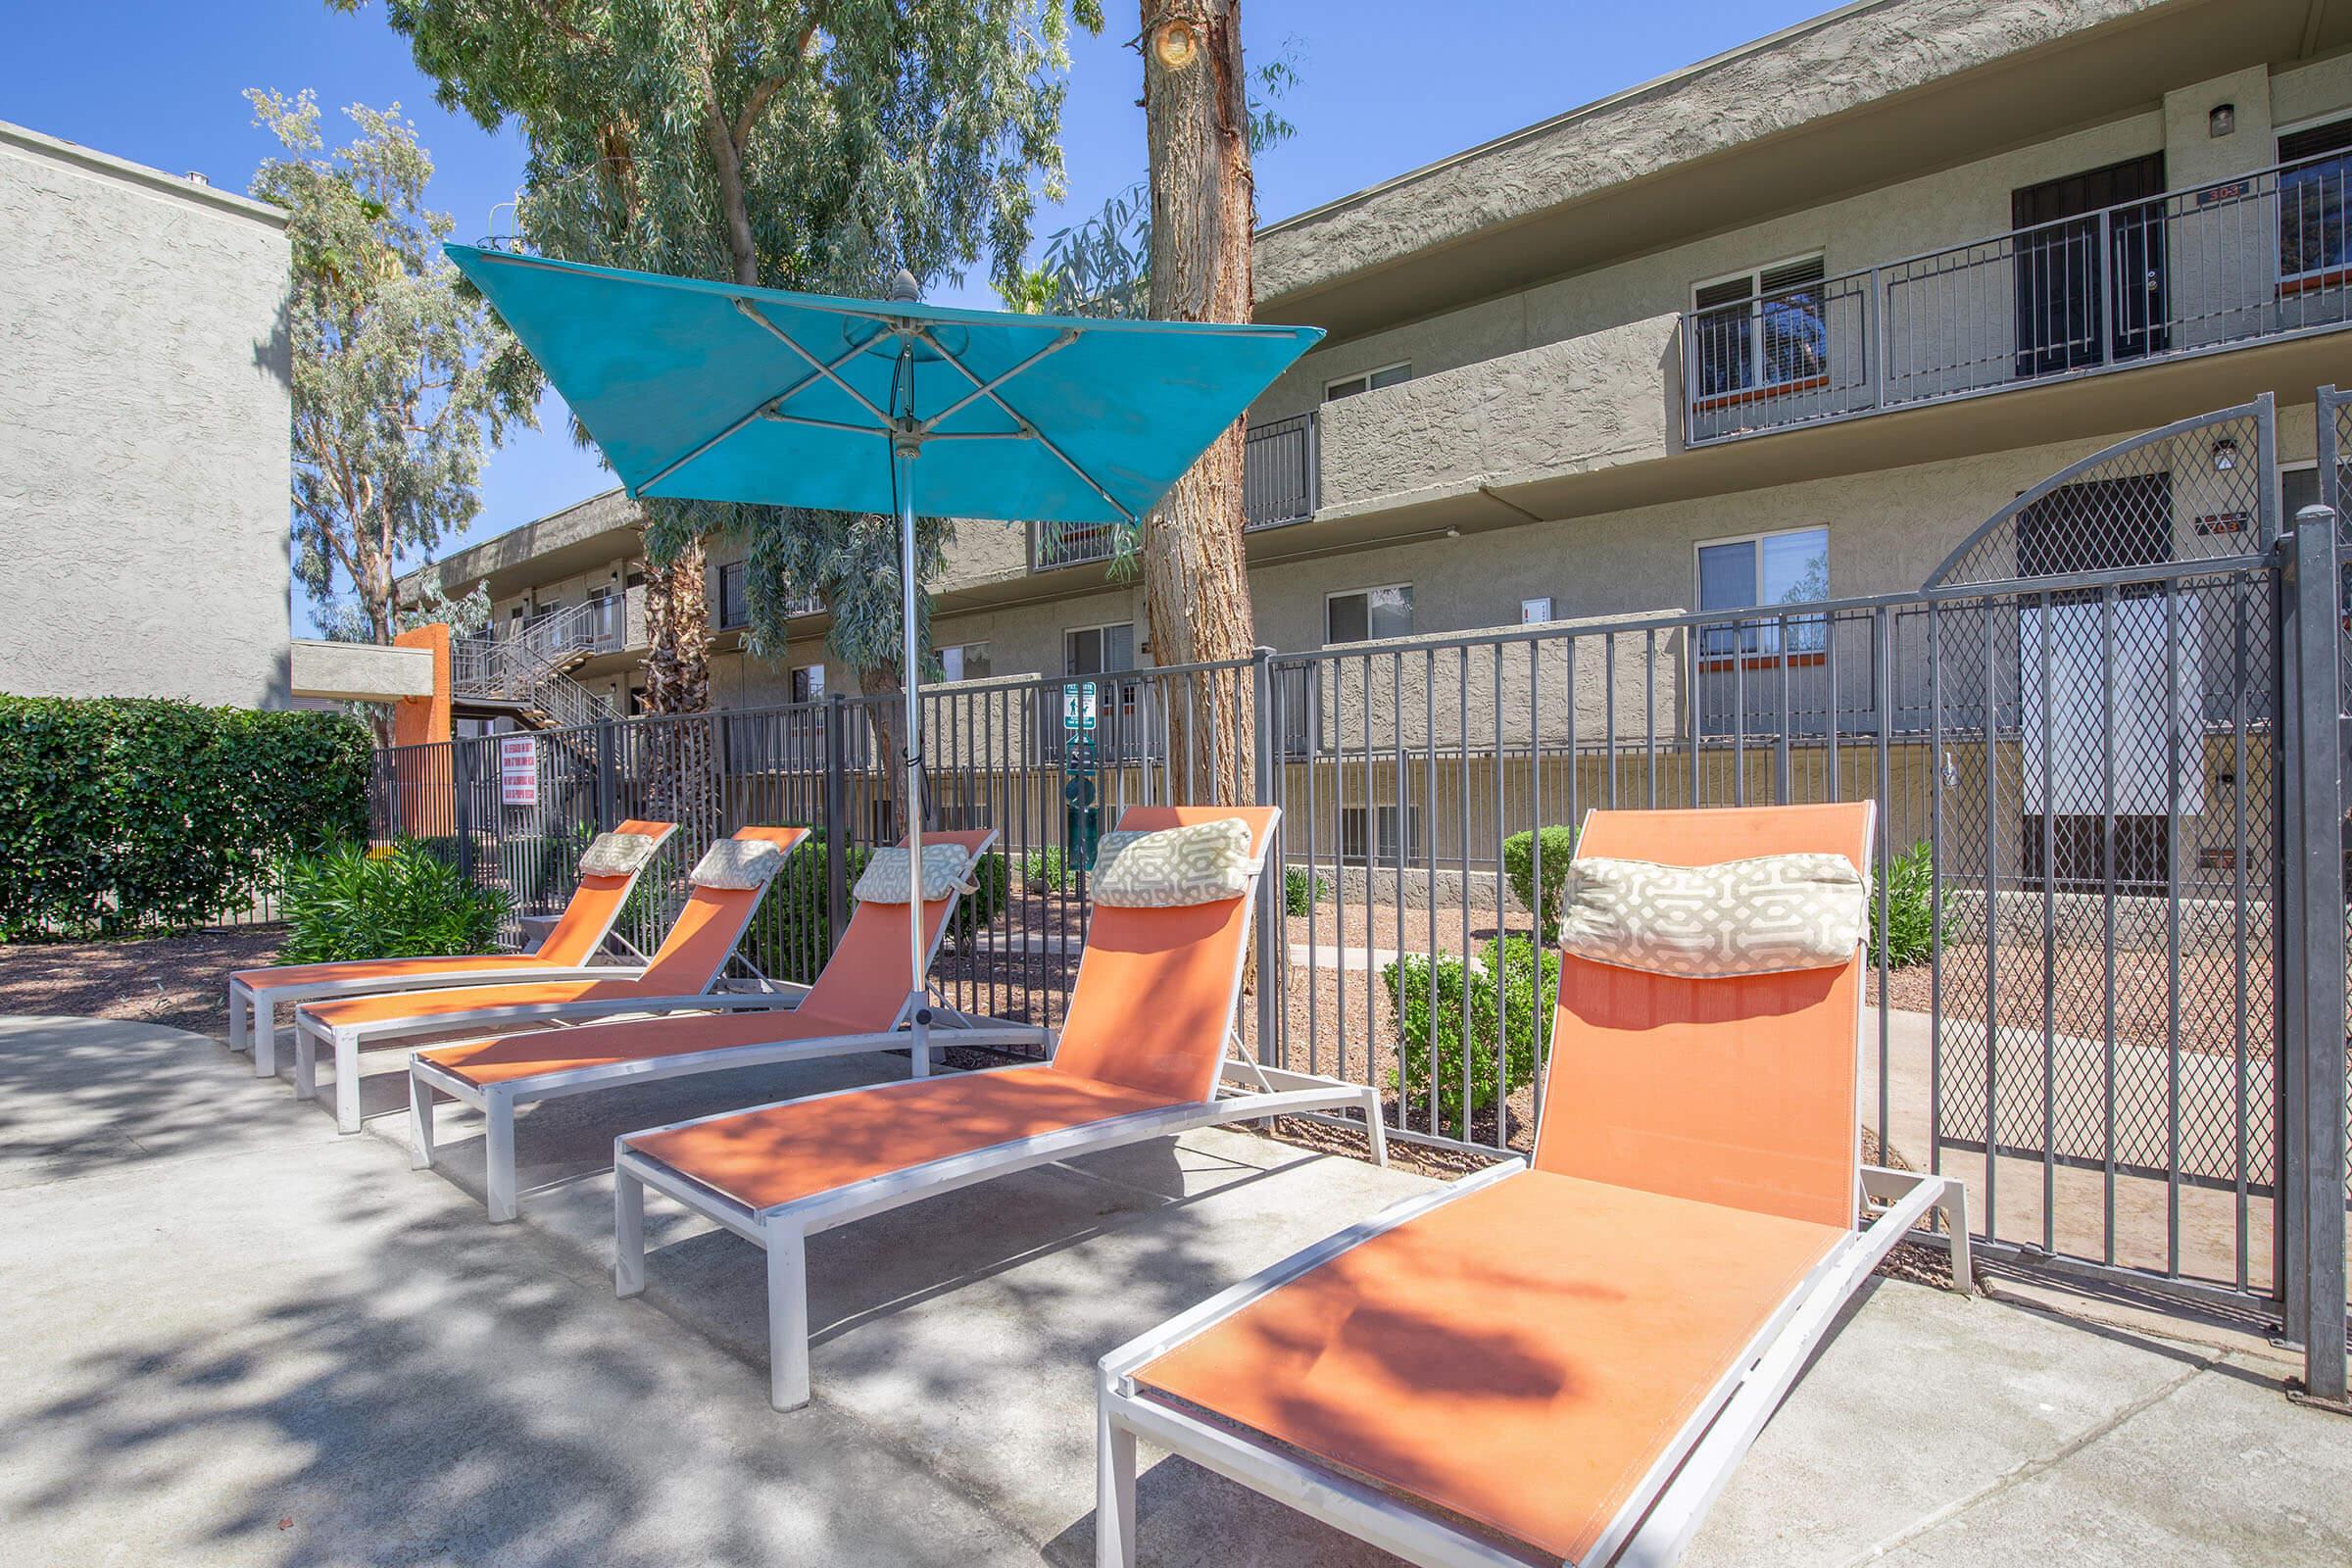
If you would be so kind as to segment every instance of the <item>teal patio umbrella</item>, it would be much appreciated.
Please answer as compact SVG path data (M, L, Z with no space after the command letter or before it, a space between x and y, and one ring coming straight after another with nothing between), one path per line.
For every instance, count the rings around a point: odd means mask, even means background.
M1068 525L1137 523L1209 444L1322 333L1307 327L1072 318L925 306L906 273L887 302L838 298L562 262L453 244L447 253L520 337L596 442L630 495L897 514L900 522L904 624L905 770L909 849L920 866L922 770L914 531L916 505L935 514ZM909 954L917 1014L925 997L920 898L909 902Z

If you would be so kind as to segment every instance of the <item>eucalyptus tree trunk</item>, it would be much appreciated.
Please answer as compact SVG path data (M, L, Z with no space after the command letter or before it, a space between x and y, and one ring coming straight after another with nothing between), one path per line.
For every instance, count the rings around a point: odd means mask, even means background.
M1151 231L1151 316L1173 320L1246 322L1252 317L1253 191L1238 0L1142 0L1144 95L1150 151ZM1141 551L1148 622L1154 662L1165 665L1250 658L1256 640L1244 545L1244 423L1236 420L1183 476L1145 523ZM1189 705L1180 689L1167 690L1169 754L1179 799L1239 805L1250 800L1254 715L1247 673L1195 678ZM1218 722L1213 747L1205 731L1213 712Z
M1253 316L1252 239L1254 205L1239 0L1142 0L1144 92L1150 159L1152 317L1172 320L1248 322ZM1148 621L1154 662L1164 665L1250 659L1256 643L1244 539L1245 420L1237 420L1201 455L1146 520L1141 553ZM1188 690L1163 685L1171 771L1179 802L1249 804L1264 781L1252 780L1256 713L1250 673L1238 670L1189 679ZM1262 981L1287 994L1284 976L1260 977L1254 944L1247 961L1244 985L1254 994ZM1289 943L1272 946L1287 961Z

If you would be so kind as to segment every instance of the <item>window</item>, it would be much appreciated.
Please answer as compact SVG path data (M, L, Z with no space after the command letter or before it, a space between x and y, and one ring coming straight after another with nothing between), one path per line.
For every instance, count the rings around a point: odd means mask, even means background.
M2352 256L2352 202L2347 201L2347 184L2352 182L2352 118L2286 130L2278 137L2278 161L2287 166L2278 175L2279 266L2282 292L2345 282Z
M1408 838L1400 847L1398 841L1399 808L1392 803L1368 808L1360 806L1343 807L1340 813L1341 842L1340 853L1343 859L1365 860L1368 855L1376 861L1394 862L1417 855L1422 837L1419 807L1406 808L1404 825ZM1376 839L1367 839L1367 832L1376 833Z
M1339 592L1326 597L1326 645L1408 636L1412 632L1413 590L1409 584Z
M1065 630L1065 675L1088 676L1136 668L1135 630L1132 622ZM1140 755L1144 726L1135 722L1142 692L1140 682L1102 682L1098 690L1098 746L1105 759L1127 760ZM1058 755L1064 742L1062 693L1049 689L1039 713L1050 755Z
M985 680L991 673L990 645L984 641L940 648L939 655L945 681Z
M1745 392L1801 390L1824 383L1828 373L1828 349L1823 289L1825 273L1822 256L1814 255L1701 283L1692 290L1695 370L1699 397L1736 399Z
M746 597L746 562L735 562L719 565L717 576L717 625L721 630L744 626L748 621L748 605Z
M1829 596L1828 529L1816 527L1701 543L1696 550L1697 600L1700 612L1763 608L1819 601ZM1702 658L1728 660L1736 653L1772 658L1783 652L1781 622L1706 626L1700 629L1698 653ZM1826 649L1827 625L1823 617L1794 617L1786 624L1788 654L1820 657Z
M624 627L621 603L607 586L589 589L586 602L592 607L588 634L593 643L600 647L618 647Z
M1065 675L1085 675L1135 668L1133 622L1126 622L1065 631Z
M2281 486L2280 527L2292 527L2297 514L2304 508L2320 504L2320 490L2318 466L2314 464L2281 465L2279 474Z
M1291 758L1305 757L1312 748L1315 732L1315 706L1319 687L1310 681L1310 669L1303 665L1276 667L1273 689L1280 712L1279 743L1282 757Z
M1330 402L1400 384L1412 378L1410 362L1401 362L1354 375L1327 381L1323 401Z
M822 700L825 692L824 666L820 663L791 669L790 675L789 701L796 704L807 703Z

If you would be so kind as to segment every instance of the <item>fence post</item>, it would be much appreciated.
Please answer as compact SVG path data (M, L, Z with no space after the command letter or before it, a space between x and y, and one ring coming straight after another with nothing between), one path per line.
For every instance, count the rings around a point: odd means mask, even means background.
M451 774L453 786L453 825L458 844L458 868L464 879L472 880L474 868L474 851L472 837L472 760L463 739L453 737L451 741Z
M1268 844L1266 867L1259 884L1255 1055L1262 1064L1268 1057L1275 1035L1279 989L1283 982L1288 952L1281 825L1278 821ZM1273 775L1278 716L1274 713L1270 662L1274 650L1261 644L1252 650L1250 666L1252 728L1252 801L1261 807L1274 805Z
M596 780L595 808L600 832L615 830L618 826L614 744L614 719L609 712L599 717L596 736Z
M2334 513L2324 506L2302 510L2286 548L2287 789L2285 903L2289 918L2283 1033L2285 1128L2281 1195L2286 1250L2286 1336L2305 1348L2305 1392L2314 1398L2339 1403L2346 1397L2345 1118L2345 911L2339 623Z
M835 692L826 695L823 798L823 825L826 847L827 910L832 944L838 946L848 919L846 773L848 745L846 702L841 693Z

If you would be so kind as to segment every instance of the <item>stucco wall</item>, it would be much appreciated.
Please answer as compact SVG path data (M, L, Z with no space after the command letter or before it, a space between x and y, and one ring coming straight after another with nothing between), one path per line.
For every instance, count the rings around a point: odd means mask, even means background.
M288 249L281 218L269 208L0 124L0 536L10 544L9 571L0 575L0 690L31 695L173 697L220 705L282 707L289 701L290 581L289 549Z
M1257 248L1258 286L1265 297L1298 290L1453 241L1684 163L1732 151L2144 10L2142 0L1915 0L1907 4L1857 8L1791 28L1767 43L1733 53L1668 81L1629 92L1382 188L1333 204L1268 230Z

